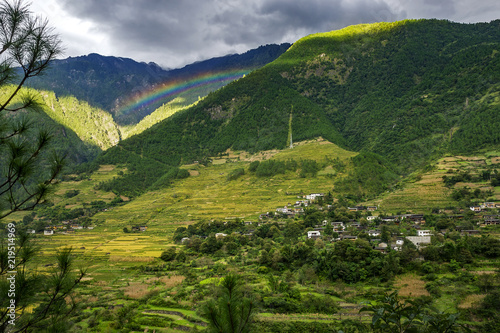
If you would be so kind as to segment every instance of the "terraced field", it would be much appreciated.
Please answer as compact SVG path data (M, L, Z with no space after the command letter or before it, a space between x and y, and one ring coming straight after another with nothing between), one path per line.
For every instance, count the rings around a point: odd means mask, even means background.
M413 177L413 181L408 181L403 188L393 192L384 194L379 198L367 203L372 204L379 205L382 210L392 212L402 211L423 212L429 212L433 208L443 208L455 206L456 202L451 199L451 195L452 189L446 187L443 182L443 176L450 176L450 174L461 172L467 172L476 177L479 169L480 170L497 165L500 171L500 152L493 151L476 156L451 156L440 159L432 165L432 170ZM473 190L477 188L481 190L494 190L493 201L500 201L500 187L493 188L486 181L474 183L458 183L453 187L457 188L468 186Z

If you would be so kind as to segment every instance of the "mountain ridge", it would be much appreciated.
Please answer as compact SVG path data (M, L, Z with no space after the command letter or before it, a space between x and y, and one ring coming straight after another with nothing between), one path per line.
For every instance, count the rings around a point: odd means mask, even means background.
M429 160L451 151L464 152L468 150L464 142L482 143L472 148L476 149L500 144L500 133L494 131L500 124L500 105L498 98L500 75L500 36L499 21L483 24L461 24L437 20L408 20L392 23L380 23L350 27L335 32L308 36L298 41L276 60L215 92L211 93L196 105L163 121L144 132L125 141L101 156L98 163L121 163L111 158L113 149L120 149L174 166L217 155L229 148L253 152L286 146L288 135L290 114L293 108L292 130L294 139L300 141L321 136L342 147L380 155L399 168L399 173L404 174L425 166ZM477 131L471 128L473 122L467 121L466 115L486 129ZM484 113L489 115L488 122L481 118ZM378 164L381 159L375 158L371 162ZM473 137L466 140L459 139L468 135Z
M288 48L290 44L285 43L278 45L274 44L262 46L241 54L231 55L209 59L185 66L179 69L166 70L154 63L137 62L129 58L108 56L104 56L94 53L88 55L55 60L51 63L51 67L42 76L32 78L26 86L42 90L54 91L57 96L71 95L96 107L105 110L113 115L115 121L121 125L130 125L138 123L141 119L150 114L161 105L174 99L177 95L165 98L152 105L136 110L131 114L120 115L120 109L131 97L148 91L171 81L184 80L190 77L198 75L202 72L216 72L231 69L240 69L248 72L260 67L273 60ZM197 100L199 95L204 96L207 92L201 92L193 99L186 101L186 105L190 104ZM231 80L208 88L208 91L213 91Z

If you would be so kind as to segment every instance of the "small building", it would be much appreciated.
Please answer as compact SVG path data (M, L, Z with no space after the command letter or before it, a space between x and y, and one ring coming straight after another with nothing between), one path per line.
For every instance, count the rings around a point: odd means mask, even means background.
M313 231L308 231L307 234L308 239L315 239L321 237L321 235L320 231L315 230Z
M358 222L353 222L355 223L350 223L349 226L355 228L359 230L363 229L362 228L361 224Z
M366 219L368 221L372 221L378 218L377 216L367 216Z
M374 237L379 236L381 235L381 231L379 230L369 230L368 233L369 236Z
M470 209L471 211L476 212L481 212L481 207L479 206L471 206Z
M190 238L186 237L185 237L181 239L181 243L185 243L190 241Z
M377 206L367 206L366 209L368 211L373 212L371 211L376 211L378 209Z
M309 201L305 200L300 200L295 202L294 207L303 207L301 206L307 207L309 205Z
M277 207L276 212L285 214L289 212L291 212L291 210L286 206L282 207L284 208L278 208Z
M227 234L221 233L216 233L215 235L216 239L219 239L227 236Z
M52 235L54 234L54 230L52 229L45 229L44 231L44 235Z
M421 237L424 236L431 236L431 230L417 230L417 236Z
M389 244L382 242L378 244L379 245L375 247L374 250L382 252L382 253L386 253L388 249L388 245Z
M496 225L500 224L500 215L485 215L484 218L484 225Z
M322 193L311 193L313 194L306 195L306 199L312 201L316 200L316 199L324 197L324 194Z
M343 222L331 222L331 224L334 230L337 231L343 231L345 230L345 226Z

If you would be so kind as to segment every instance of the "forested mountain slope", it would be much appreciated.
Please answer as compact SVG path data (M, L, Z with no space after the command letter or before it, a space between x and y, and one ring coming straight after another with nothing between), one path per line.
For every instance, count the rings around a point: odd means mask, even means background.
M274 71L287 79L294 89L322 107L330 120L342 134L350 148L356 150L370 150L387 156L406 168L423 163L436 151L470 152L489 144L496 144L500 142L499 132L494 130L500 123L499 101L498 96L500 89L500 21L494 21L488 24L461 24L435 20L418 20L355 26L333 32L308 36L298 42L272 66Z
M297 141L321 136L330 141L352 150L373 152L382 155L404 172L425 164L428 159L446 152L467 152L500 143L499 83L500 79L500 20L486 24L462 24L436 20L410 20L392 23L381 23L353 26L337 31L312 35L299 40L277 60L211 94L191 108L171 117L147 131L122 142L100 158L100 163L122 163L131 155L154 160L166 165L179 165L222 152L229 148L251 151L287 147L290 135Z

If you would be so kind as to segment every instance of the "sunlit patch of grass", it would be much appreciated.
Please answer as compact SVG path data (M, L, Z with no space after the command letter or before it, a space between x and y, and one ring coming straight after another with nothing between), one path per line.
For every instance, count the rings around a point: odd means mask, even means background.
M399 295L405 297L411 297L430 296L429 292L425 288L425 282L420 277L415 274L406 274L400 276L396 278L395 282L395 286L399 291Z
M458 308L463 309L471 309L469 308L477 307L479 304L486 296L485 294L471 294L466 297L458 306Z
M131 282L130 285L124 288L124 294L128 297L135 299L139 299L142 298L147 295L150 291L149 289L148 291L149 285L139 282Z
M128 256L124 256L112 255L109 257L109 261L112 262L135 262L133 263L140 262L152 262L156 259L154 257L150 257Z

